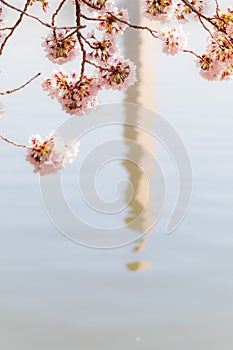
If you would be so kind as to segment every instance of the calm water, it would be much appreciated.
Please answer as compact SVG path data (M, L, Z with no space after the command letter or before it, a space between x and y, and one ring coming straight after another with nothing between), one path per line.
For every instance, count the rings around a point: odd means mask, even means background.
M192 58L184 56L169 58L162 54L159 48L153 47L147 36L138 38L134 32L128 35L126 49L128 55L140 64L141 82L126 95L111 92L102 94L102 101L109 103L127 101L140 103L155 110L166 118L176 129L184 141L192 160L194 179L193 197L189 211L181 226L171 235L165 235L164 230L176 197L177 177L170 158L158 143L151 143L151 139L145 141L158 156L166 174L167 188L167 197L164 214L148 240L144 250L138 254L131 252L134 245L107 251L88 249L69 241L53 227L46 214L42 204L38 177L33 174L30 165L23 161L25 153L1 142L1 189L0 284L0 345L3 350L74 350L140 349L147 350L207 350L232 350L233 335L233 263L232 206L233 146L232 83L208 83L199 77ZM58 105L49 99L36 82L31 86L12 97L4 97L5 115L0 121L1 132L20 142L26 142L31 131L45 134L59 125L66 117ZM19 30L1 61L1 90L16 86L40 70L47 76L53 67L44 59L42 48L33 45L45 33L29 20L27 27ZM131 176L130 170L121 161L106 169L99 187L104 198L110 200L115 199L114 182ZM72 205L77 209L82 204L78 193L72 196L72 189L75 167L71 167L64 175L65 186ZM150 262L151 266L148 270L135 273L128 270L124 264L138 260ZM152 209L157 207L158 196L156 174L151 173L150 181L152 190L150 201ZM80 153L82 157L99 135L90 135L83 144ZM124 135L126 130L111 130L109 138L117 134ZM123 199L127 189L123 187L121 195ZM34 53L33 60L26 55ZM123 145L126 154L131 151ZM156 133L153 122L150 127ZM136 176L134 180L140 190Z

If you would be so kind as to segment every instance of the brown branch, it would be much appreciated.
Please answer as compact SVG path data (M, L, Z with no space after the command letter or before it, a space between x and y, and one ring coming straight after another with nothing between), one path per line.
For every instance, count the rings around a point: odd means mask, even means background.
M80 46L82 53L82 57L81 68L80 77L79 81L81 81L83 77L85 69L86 57L86 51L82 40L82 36L80 32L81 31L77 31L77 36ZM75 0L76 10L76 23L77 27L80 27L81 25L81 12L80 5L78 1L79 0Z
M198 16L198 17L200 21L200 17L201 18L205 20L210 23L210 24L216 28L217 28L217 30L224 33L225 34L227 34L226 31L220 28L219 28L218 24L216 24L213 20L213 18L208 17L203 14L196 9L188 0L181 0L188 8Z
M184 49L183 48L182 52L191 54L195 56L196 58L201 59L201 56L200 56L193 51L192 50Z
M84 3L88 6L92 8L93 9L97 10L101 10L101 7L96 6L92 4L85 0L82 0L83 2Z
M187 0L181 0L182 2L196 14L197 14L198 17L202 17L204 19L208 21L210 21L210 18L206 16L200 12Z
M30 146L29 146L22 144L17 143L4 136L0 134L0 139L1 139L6 142L17 147L25 148L30 149L34 147Z
M67 0L62 0L58 7L52 16L52 18L51 23L54 28L55 23L55 19L56 17L59 13L63 6Z
M24 14L24 11L25 13L27 9L30 4L30 0L27 0L24 6L23 10L18 19L14 25L11 29L9 33L5 38L2 43L0 49L0 56L2 53L3 49L5 46L8 40L13 34L16 29L20 24L23 18Z
M145 30L149 31L151 35L157 39L159 37L154 34L156 33L157 35L157 31L156 30L152 30L152 29L146 26L143 26L132 24L130 22L123 20L120 19L114 15L109 12L107 13L109 14L116 20L117 20L122 23L127 25L129 27L135 29L141 30Z
M67 35L63 37L64 40L70 37L76 33L78 33L76 32L80 30L78 29L82 29L86 27L87 26L79 26L81 27L77 28L71 32L69 33L67 33Z
M18 87L14 89L5 91L6 92L0 92L0 95L4 95L11 94L22 89L28 85L35 79L41 75L41 73L38 73L25 83Z
M216 9L217 15L220 9L219 3L218 0L215 0L216 5Z
M107 71L111 72L112 70L108 68L100 66L101 65L98 65L95 63L88 60L84 61L87 63L88 63L88 64L93 66L102 71Z
M94 49L97 48L93 45L80 33L81 36L84 41L90 48Z
M199 20L204 29L208 32L211 37L213 37L213 35L211 31L205 24L202 18L200 17L198 17Z
M123 20L120 19L109 12L108 11L109 16L110 14L112 18L120 22L125 24L129 27L135 29L141 30L145 30L149 31L152 36L157 39L159 37L155 34L157 34L157 31L150 28L146 26L143 26L132 24L130 22ZM86 20L93 21L107 21L109 20L105 18L101 18L89 17L83 14L80 16Z

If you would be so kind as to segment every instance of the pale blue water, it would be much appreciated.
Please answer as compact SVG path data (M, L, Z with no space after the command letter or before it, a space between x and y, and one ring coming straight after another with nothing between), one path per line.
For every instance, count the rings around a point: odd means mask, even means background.
M41 199L38 177L32 173L30 165L23 161L24 152L1 142L1 188L0 283L0 345L3 350L77 350L133 349L154 350L197 350L228 350L232 349L233 291L232 178L233 174L232 155L233 146L232 83L209 83L199 77L191 58L184 56L173 58L165 57L158 49L155 55L156 85L154 94L157 101L157 111L174 126L184 141L192 160L194 180L193 198L187 216L177 231L168 237L163 232L175 199L176 174L165 151L157 145L168 183L165 212L154 233L148 237L149 241L144 251L137 254L131 253L131 247L105 251L84 248L68 240L53 227L44 210ZM25 142L31 132L38 132L44 135L67 118L56 103L50 100L40 88L39 83L34 82L31 86L12 97L4 97L6 114L0 121L1 132L20 142ZM43 73L47 75L53 66L45 61L40 47L33 48L36 59L31 61L26 54L31 51L34 41L42 35L36 27L18 30L18 39L12 40L11 46L2 59L1 72L1 90L18 85L43 67ZM143 260L152 262L151 270L134 273L125 269L125 262ZM112 92L102 96L103 102L121 102L124 95ZM103 195L109 196L109 182L106 181L106 188L102 185ZM125 174L125 170L120 162L118 171ZM108 170L108 175L117 169L113 167Z

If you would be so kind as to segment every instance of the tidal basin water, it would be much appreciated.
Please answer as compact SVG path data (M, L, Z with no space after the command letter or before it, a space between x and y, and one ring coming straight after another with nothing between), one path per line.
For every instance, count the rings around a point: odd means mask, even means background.
M162 54L159 45L153 44L148 35L138 35L133 30L120 42L127 55L138 64L139 83L125 94L114 92L101 93L101 99L105 104L133 102L153 109L165 118L177 131L183 140L191 158L193 170L193 196L187 215L177 230L171 235L165 235L165 228L176 199L178 184L175 168L169 155L160 143L134 132L130 134L136 142L142 142L157 157L164 171L166 182L166 198L164 211L158 223L147 237L147 243L141 242L142 251L134 252L136 244L110 250L89 249L76 244L59 233L49 220L42 203L38 176L33 174L31 166L24 161L25 153L1 141L1 189L0 206L1 224L0 247L0 347L5 350L116 350L120 349L167 350L231 350L233 341L233 222L232 213L233 141L232 82L210 83L199 77L193 58L185 55L171 58ZM0 120L0 131L18 142L26 142L31 132L40 133L44 136L67 118L56 102L50 100L41 89L39 81L35 81L30 86L14 95L2 98L5 108L5 115ZM26 26L18 30L1 60L1 91L17 86L40 70L46 77L54 67L44 57L43 49L34 43L47 33L29 19ZM136 199L128 209L128 218L136 214L144 202L145 184L138 169L130 167L129 163L120 160L109 165L100 172L97 185L103 199L110 202L116 199L115 183L122 179L130 179L136 190ZM87 221L91 217L96 225L112 225L109 217L99 219L97 213L89 215L90 208L84 205L77 186L76 170L79 165L78 161L64 171L64 189L73 209L80 212ZM80 153L81 159L97 143L100 137L122 138L121 152L127 156L133 153L125 146L124 137L129 136L129 129L111 127L106 131L88 133L81 144ZM141 230L158 206L161 194L157 174L149 170L150 196L150 207L140 227L129 227L132 232ZM120 198L123 202L129 190L127 181L124 186L118 188ZM139 121L156 133L156 125L141 116ZM113 225L127 222L127 217L112 218ZM131 271L127 267L135 268L134 262L141 262L141 271ZM138 156L140 165L147 161L143 152ZM193 38L195 47L203 49L197 39ZM132 17L137 21L137 9L133 8ZM120 116L127 121L127 113ZM196 28L190 28L193 37Z

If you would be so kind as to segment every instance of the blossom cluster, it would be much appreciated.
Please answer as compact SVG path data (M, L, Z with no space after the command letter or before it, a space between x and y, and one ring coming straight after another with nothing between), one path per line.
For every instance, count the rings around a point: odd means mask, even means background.
M163 52L167 54L174 55L182 51L185 46L187 42L187 34L186 36L182 28L183 27L173 27L171 28L166 28L159 31L159 36L158 34L159 39L161 39L164 44L163 47Z
M197 63L200 68L200 74L205 78L209 80L227 80L232 79L233 75L233 9L228 8L226 12L219 12L215 17L214 23L218 26L219 30L215 30L212 34L207 43L206 52L200 56Z
M97 96L102 88L120 90L125 89L134 83L136 79L135 74L135 65L129 60L121 59L113 59L108 67L109 68L100 67L95 75L84 75L80 78L76 72L66 72L62 69L53 71L51 78L46 78L43 83L42 86L44 90L49 92L49 96L53 99L56 98L61 105L63 110L70 115L82 115L87 113L96 108L99 104Z
M97 94L101 87L98 83L98 79L96 77L92 76L83 75L81 80L76 72L67 73L62 69L60 70L55 70L50 78L45 79L42 85L44 89L49 92L49 96L53 99L56 98L61 105L64 111L71 115L79 115L87 113L97 106Z
M52 8L48 0L30 0L25 3L24 11L8 4L6 0L0 6L0 40L1 54L10 37L25 16L35 19L49 30L46 37L42 39L42 45L47 59L57 66L49 76L45 78L42 84L43 89L48 92L50 98L57 100L64 112L73 116L78 116L89 113L99 105L98 97L101 90L105 89L120 90L125 90L136 82L136 69L135 64L123 56L118 42L120 36L130 27L139 30L147 30L148 34L161 41L163 52L168 55L174 55L184 52L191 54L195 57L201 76L208 80L227 80L233 78L233 8L229 7L225 10L221 9L218 1L214 1L215 5L215 12L209 15L208 0L141 0L142 6L142 15L150 20L151 26L143 26L131 23L127 9L120 6L116 0L69 0L69 5L74 11L75 24L60 27L56 25L57 18L65 5L68 1L60 0L56 2L56 7L52 11L50 24L29 13L28 6L36 4L40 4L44 13ZM43 140L39 135L33 135L30 140L31 145L28 149L27 159L34 167L34 171L43 175L53 173L62 169L68 163L73 161L78 151L78 143L66 145L56 133ZM208 36L206 50L199 54L188 48L188 37L185 25L191 21L197 21ZM5 27L6 6L19 12L21 17L13 26ZM6 94L12 93L24 87L33 80L36 76L18 89L8 90ZM65 65L69 62L75 63L73 70L66 70ZM13 144L18 145L4 137L0 138ZM0 115L3 109L0 103Z
M4 113L4 108L2 102L0 102L0 118Z
M42 43L46 53L46 57L51 61L56 64L63 64L67 62L71 61L80 53L80 49L77 38L69 31L64 29L58 31L54 30L46 37Z
M89 39L90 49L88 53L87 54L87 59L89 60L93 60L100 65L105 67L105 66L113 60L115 56L119 56L120 50L119 45L118 45L115 37L110 38L106 37L104 37L100 40L96 38L94 31L91 31L91 32L87 34L87 38Z
M66 144L60 136L56 133L51 133L50 136L43 140L40 135L31 135L29 141L31 145L28 149L26 160L31 163L34 167L34 173L40 173L41 176L50 174L55 173L59 171L65 167L68 163L72 163L75 159L77 155L79 148L79 142L75 141Z
M117 9L113 0L94 0L88 3L92 6L88 6L86 1L80 1L80 4L88 8L96 20L96 29L85 34L60 31L53 30L42 43L48 59L57 64L64 64L73 59L79 54L82 60L82 70L80 73L76 71L66 72L64 68L54 71L50 78L46 78L42 85L43 89L47 91L52 99L56 98L61 105L63 110L70 115L81 115L89 112L97 107L99 103L97 96L100 90L105 89L123 90L134 84L136 80L135 65L129 60L120 55L120 49L117 43L117 36L123 33L126 28L129 19L127 9ZM94 66L94 72L91 74L86 72L86 64Z

